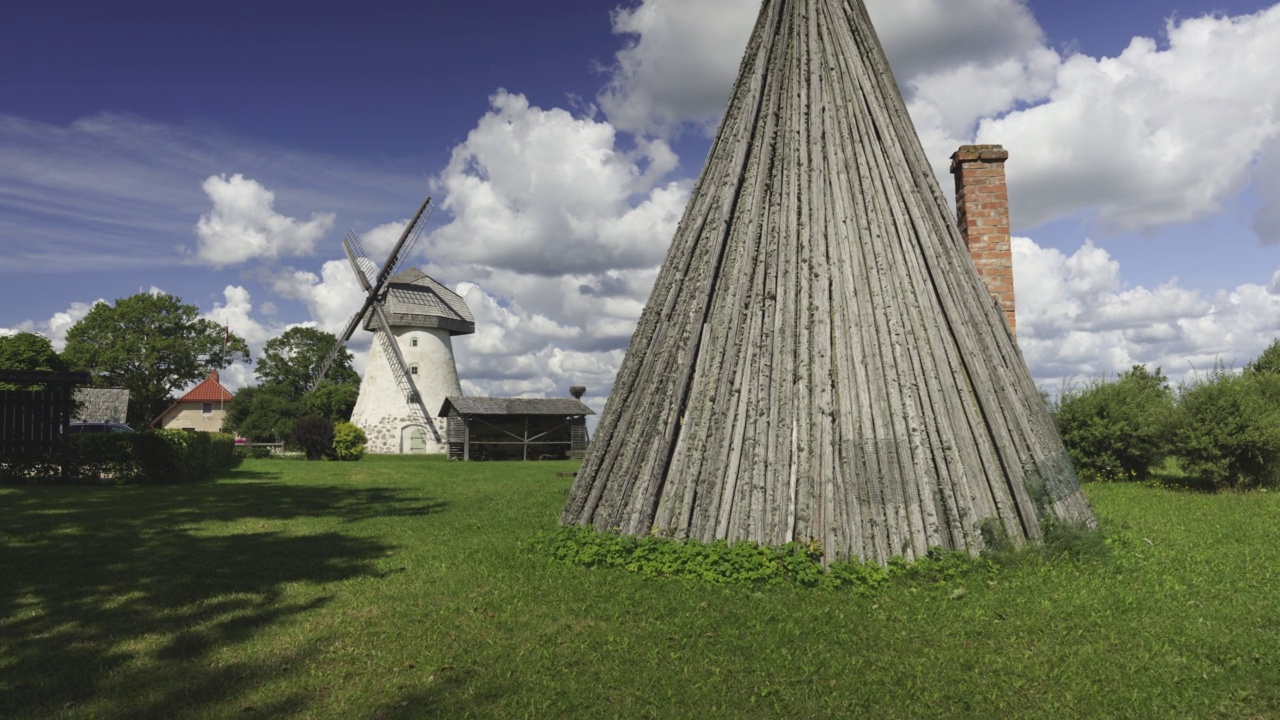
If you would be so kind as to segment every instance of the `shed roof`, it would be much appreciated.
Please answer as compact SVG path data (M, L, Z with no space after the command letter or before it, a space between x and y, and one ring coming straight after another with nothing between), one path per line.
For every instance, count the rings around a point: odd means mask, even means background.
M126 389L114 388L76 388L74 396L78 405L75 421L98 422L104 421L125 422L127 414L130 391Z
M587 415L596 414L589 407L577 400L573 399L463 397L458 396L446 397L438 416L445 417L454 409L460 415L550 415L554 416Z

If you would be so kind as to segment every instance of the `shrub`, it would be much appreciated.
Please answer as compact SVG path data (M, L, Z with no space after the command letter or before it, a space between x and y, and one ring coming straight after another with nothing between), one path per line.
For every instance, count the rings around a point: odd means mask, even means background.
M292 443L297 447L303 450L308 460L320 460L330 453L333 446L334 436L334 426L332 422L325 418L317 416L309 416L301 419L294 423L290 437Z
M26 482L108 482L116 484L167 484L202 480L234 466L239 460L235 452L234 436L217 433L196 433L174 430L158 430L135 433L120 433L76 436L65 441L51 454L37 458L39 463L28 463L24 466L22 479Z
M255 445L238 445L236 449L236 454L242 458L261 459L268 459L272 457L272 452L270 447Z
M334 426L332 446L330 456L333 460L344 461L355 461L361 459L365 452L367 437L363 430L350 422L340 422Z
M1196 379L1183 388L1178 409L1175 441L1186 470L1218 489L1245 489L1273 485L1280 481L1280 374L1265 372L1232 373L1219 366L1205 376Z
M1063 392L1055 408L1054 417L1063 441L1081 479L1099 481L1145 480L1153 467L1162 463L1169 451L1169 442L1174 416L1173 396L1166 379L1158 368L1152 373L1138 364L1112 381L1097 380L1081 388Z

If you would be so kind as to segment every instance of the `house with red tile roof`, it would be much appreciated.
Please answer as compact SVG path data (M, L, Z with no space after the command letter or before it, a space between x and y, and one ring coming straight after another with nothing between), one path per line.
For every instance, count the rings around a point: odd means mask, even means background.
M219 374L216 370L211 372L209 377L193 388L151 422L151 426L158 428L213 432L221 431L226 408L233 399L232 394L219 383Z

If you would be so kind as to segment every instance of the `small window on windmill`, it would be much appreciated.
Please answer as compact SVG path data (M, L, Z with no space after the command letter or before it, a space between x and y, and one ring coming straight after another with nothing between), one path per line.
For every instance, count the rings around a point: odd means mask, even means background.
M410 374L415 376L418 375L418 365L413 363L410 367Z
M415 337L411 339L411 347L418 347L419 341L417 337Z

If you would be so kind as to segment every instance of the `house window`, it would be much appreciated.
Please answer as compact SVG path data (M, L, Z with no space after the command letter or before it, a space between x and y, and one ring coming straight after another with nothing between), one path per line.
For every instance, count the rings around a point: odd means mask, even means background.
M411 339L411 346L414 347L418 347L418 338L415 337Z
M203 403L202 410L203 414L207 415L212 413L213 407L212 403Z
M410 374L415 376L418 375L418 365L413 363L410 367Z

